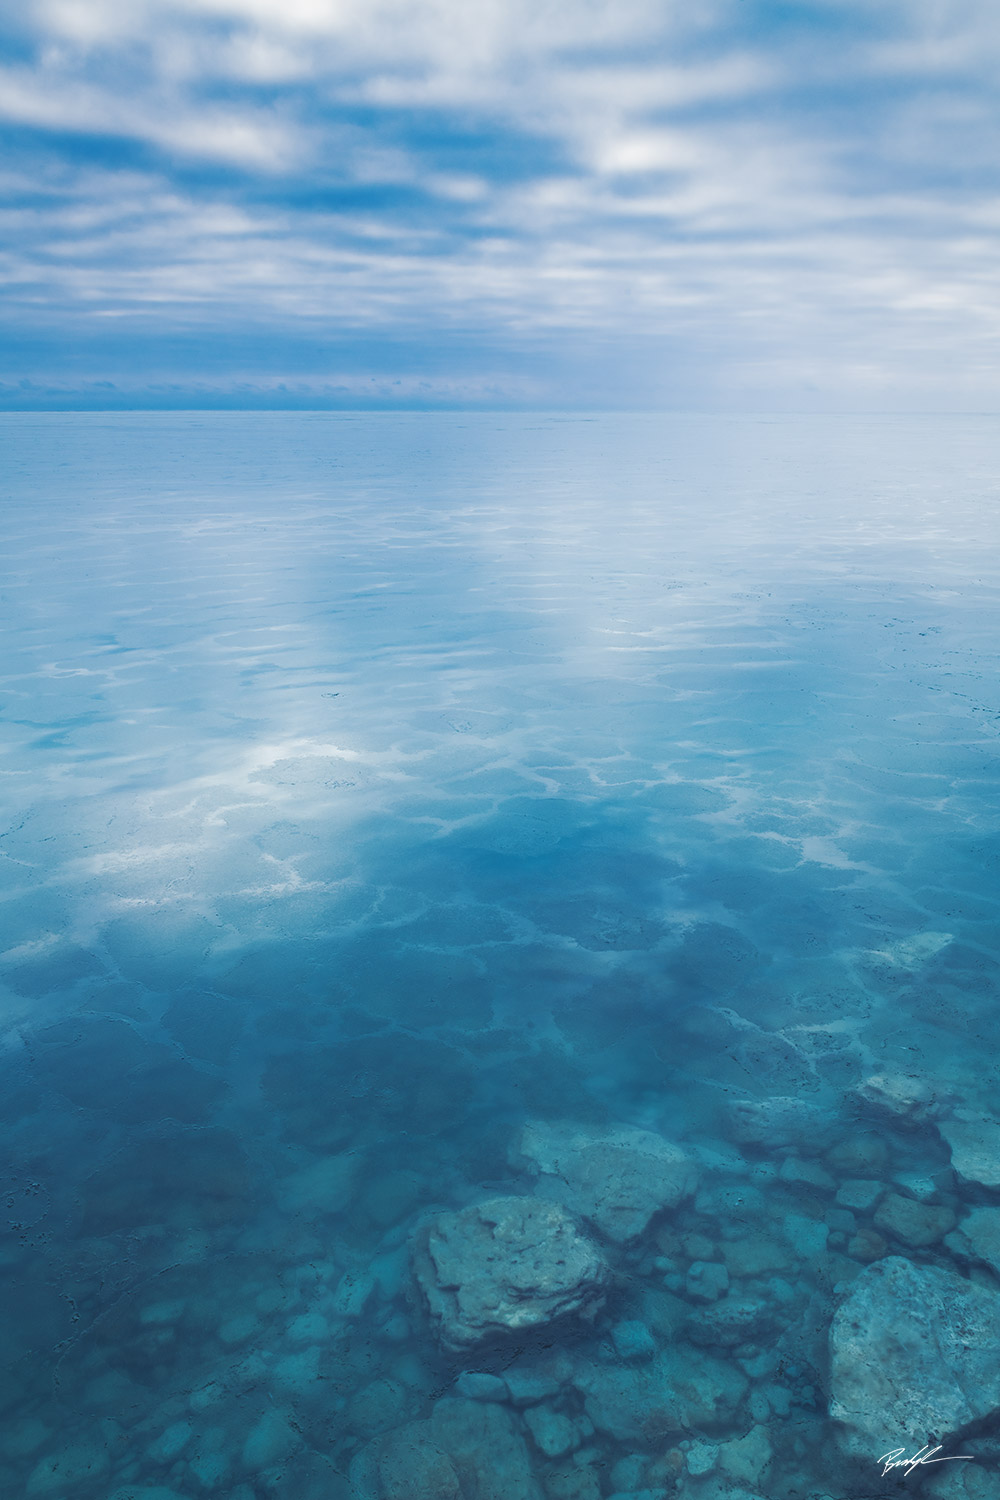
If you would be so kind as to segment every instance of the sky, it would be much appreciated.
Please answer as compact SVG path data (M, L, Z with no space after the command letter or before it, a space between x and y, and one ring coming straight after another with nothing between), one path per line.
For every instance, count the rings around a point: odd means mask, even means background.
M411 407L686 410L1000 410L1000 304L1000 9L994 0L0 0L0 175L2 179L0 407Z

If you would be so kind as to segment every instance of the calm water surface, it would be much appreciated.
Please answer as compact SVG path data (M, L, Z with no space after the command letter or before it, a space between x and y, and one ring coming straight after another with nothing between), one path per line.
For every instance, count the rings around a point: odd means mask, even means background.
M999 1106L997 1007L1000 439L991 419L239 414L9 415L0 420L4 636L0 833L3 1193L0 1493L66 1500L570 1500L883 1495L903 1485L842 1460L829 1414L829 1320L863 1268L892 1253L1000 1287L989 1261L969 1264L950 1229L995 1192L955 1178L937 1121L964 1110L990 1117ZM539 1188L517 1147L526 1121L592 1137L638 1127L685 1149L698 1187L623 1241L574 1212L614 1276L598 1314L457 1354L442 1346L413 1280L409 1246L427 1217ZM780 1098L814 1105L797 1128L738 1129L739 1102ZM917 1244L886 1201L939 1209L937 1233ZM871 1074L910 1082L898 1110L864 1093ZM427 1438L392 1461L378 1462L401 1429ZM1000 1484L986 1447L976 1467Z

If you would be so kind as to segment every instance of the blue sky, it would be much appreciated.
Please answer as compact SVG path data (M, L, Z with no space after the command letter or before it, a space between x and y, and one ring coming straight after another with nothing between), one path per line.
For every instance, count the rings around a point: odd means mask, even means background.
M555 406L777 410L996 410L1000 405L997 364L1000 202L1000 9L990 0L427 0L22 0L0 4L4 283L0 405Z

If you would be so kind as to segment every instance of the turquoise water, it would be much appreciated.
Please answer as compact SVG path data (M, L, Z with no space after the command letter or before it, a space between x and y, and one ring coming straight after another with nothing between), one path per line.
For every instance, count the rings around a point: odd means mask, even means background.
M3 418L2 900L3 1359L0 1492L71 1500L332 1500L454 1496L448 1476L371 1477L383 1437L446 1412L492 1411L477 1459L449 1459L465 1500L886 1494L895 1482L844 1464L828 1414L831 1313L864 1266L891 1252L1000 1286L987 1261L969 1266L943 1232L995 1192L955 1176L936 1118L998 1109L998 437L991 419L232 414L26 415ZM526 1120L594 1133L636 1126L684 1148L699 1187L621 1244L575 1216L612 1270L611 1292L597 1314L459 1354L442 1345L411 1274L410 1243L428 1217L538 1187L513 1146ZM843 1183L860 1181L942 1211L938 1237L911 1244L869 1200L845 1207ZM779 1097L815 1105L794 1130L739 1135L733 1102ZM918 1118L863 1104L870 1074L916 1080L934 1099ZM712 1312L738 1293L754 1317L735 1333ZM650 1381L701 1392L665 1412ZM715 1266L729 1293L700 1294L694 1267ZM623 1416L594 1384L621 1378Z

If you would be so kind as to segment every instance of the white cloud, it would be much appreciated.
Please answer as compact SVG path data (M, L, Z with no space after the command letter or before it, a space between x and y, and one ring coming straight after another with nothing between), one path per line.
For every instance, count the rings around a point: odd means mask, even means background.
M0 72L0 115L23 126L78 136L83 164L88 137L112 137L162 153L158 170L97 173L66 156L59 170L24 183L24 203L2 220L9 246L2 272L28 305L104 317L149 317L160 308L188 326L305 326L373 329L460 328L510 340L564 328L641 341L675 336L725 357L808 365L807 348L826 347L854 371L899 367L923 347L929 362L979 358L998 336L992 232L1000 218L995 146L1000 110L989 73L1000 53L1000 12L981 0L813 0L814 15L841 21L836 43L742 27L738 0L479 0L77 0L40 0L15 20L37 54ZM199 187L191 175L203 163L239 169L246 177Z

